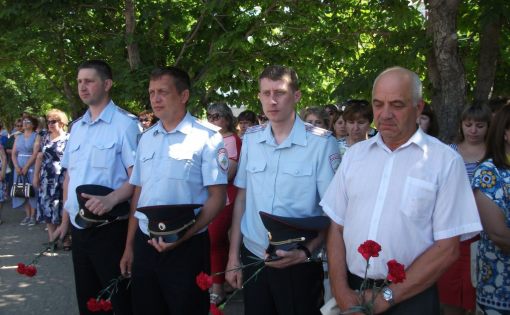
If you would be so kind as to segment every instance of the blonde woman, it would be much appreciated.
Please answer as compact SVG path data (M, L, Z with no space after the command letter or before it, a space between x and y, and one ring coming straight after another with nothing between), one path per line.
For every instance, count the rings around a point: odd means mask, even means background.
M48 110L46 117L47 119L48 131L41 141L41 150L38 154L35 167L34 184L38 189L37 208L37 221L46 223L48 228L49 240L52 241L51 237L57 226L61 223L63 202L63 190L64 172L61 165L61 161L68 139L68 134L65 130L68 123L68 119L65 113L57 109ZM69 249L70 244L64 243L64 249Z

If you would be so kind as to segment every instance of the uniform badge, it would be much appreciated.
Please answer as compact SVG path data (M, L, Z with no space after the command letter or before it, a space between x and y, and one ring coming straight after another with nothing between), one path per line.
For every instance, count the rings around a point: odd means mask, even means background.
M161 221L158 225L159 230L164 231L166 229L166 225L162 222Z
M228 170L228 164L229 166L227 150L224 148L222 148L218 150L217 155L217 162L220 168L225 172Z
M329 159L330 165L332 168L335 173L336 171L339 166L341 161L341 157L339 153L335 153L331 155L330 154Z

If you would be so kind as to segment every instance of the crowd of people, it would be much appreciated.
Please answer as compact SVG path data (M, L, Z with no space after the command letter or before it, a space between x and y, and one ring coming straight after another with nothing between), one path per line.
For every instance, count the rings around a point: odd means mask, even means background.
M344 104L308 107L296 113L301 94L297 73L290 67L269 66L258 76L260 115L248 109L235 117L230 107L219 102L208 105L204 121L192 116L187 109L191 85L188 73L175 67L156 68L150 75L148 90L152 110L132 115L116 105L111 98L112 70L106 62L92 59L81 64L77 72L78 94L88 110L72 123L60 109L49 110L43 120L24 113L10 132L0 127L0 225L2 203L8 200L10 186L27 182L36 189L33 195L12 198L13 208L23 208L26 214L20 225L47 224L48 241L60 240L63 250L71 250L71 246L79 314L90 314L86 302L120 275L131 279L131 285L122 282L111 299L114 314L208 314L211 305L221 306L233 290L243 288L245 314L321 314L320 308L331 297L339 311L353 311L359 303L360 284L381 285L389 272L386 263L394 258L405 266L406 278L402 283L388 283L373 300L373 310L379 314L475 314L475 310L487 315L510 314L510 103L493 112L483 105L468 105L461 115L458 140L446 145L437 139L437 122L432 108L422 100L422 85L416 73L398 66L384 70L374 81L371 100L348 100ZM369 270L357 247L368 239L378 242L383 247L377 259L371 260ZM213 275L210 291L202 291L194 281L201 271Z

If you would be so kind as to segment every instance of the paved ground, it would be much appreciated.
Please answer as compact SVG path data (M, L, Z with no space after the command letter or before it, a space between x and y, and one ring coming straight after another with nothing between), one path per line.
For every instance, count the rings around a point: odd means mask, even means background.
M18 225L24 216L24 212L18 209L14 210L10 208L10 202L5 203L2 218L4 222L0 227L0 314L29 315L33 314L42 315L46 314L59 315L78 314L76 303L71 253L60 250L40 258L37 268L38 272L36 276L32 278L20 275L16 271L17 263L22 262L27 264L34 258L36 254L44 248L43 243L47 241L47 234L42 223L33 227L22 226ZM243 313L241 294L239 293L226 308L225 315L239 315Z

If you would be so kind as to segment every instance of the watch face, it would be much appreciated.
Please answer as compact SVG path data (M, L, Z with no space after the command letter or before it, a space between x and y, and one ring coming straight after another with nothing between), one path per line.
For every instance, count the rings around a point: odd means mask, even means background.
M389 300L392 299L392 293L391 289L387 288L384 288L382 294L383 292L383 296L385 300Z

